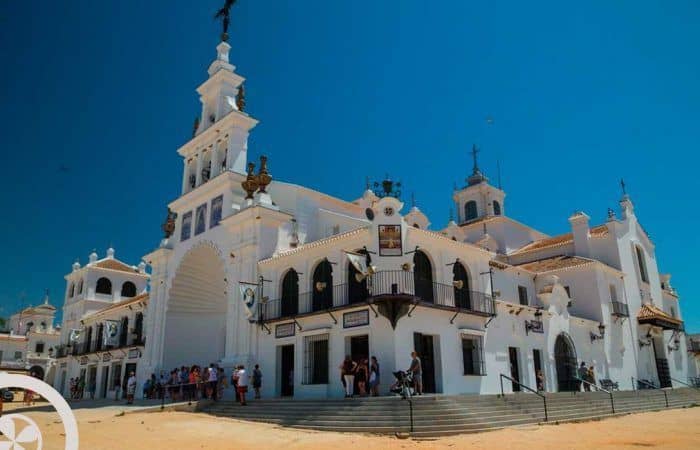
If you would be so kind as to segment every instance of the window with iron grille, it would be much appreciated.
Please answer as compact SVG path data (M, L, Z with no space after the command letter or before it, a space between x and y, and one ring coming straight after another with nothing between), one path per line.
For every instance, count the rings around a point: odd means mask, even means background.
M528 305L528 295L527 288L524 286L518 286L518 289L519 301L521 305Z
M14 359L17 361L22 359L22 352L20 351L16 351L14 354Z
M462 335L462 351L464 371L464 375L486 375L483 354L482 336L470 336Z
M328 384L329 364L328 352L329 348L328 344L329 338L329 334L321 334L317 335L309 336L304 337L304 369L302 383L307 385L316 384Z
M44 343L42 342L38 342L40 343L36 343L35 350L36 353L40 354L44 352Z

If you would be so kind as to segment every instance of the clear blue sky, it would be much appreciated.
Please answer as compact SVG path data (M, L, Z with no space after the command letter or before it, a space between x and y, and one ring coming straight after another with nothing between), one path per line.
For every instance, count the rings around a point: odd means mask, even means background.
M700 247L694 226L699 220L697 171L700 127L700 4L695 1L501 2L384 0L379 2L239 0L233 11L231 59L246 79L248 112L261 121L250 139L250 156L269 154L271 172L275 178L305 185L350 200L361 195L366 175L378 180L386 172L404 183L404 200L412 193L437 229L445 225L450 211L452 182L464 180L471 168L468 152L474 141L483 148L480 164L489 176L496 178L496 161L500 158L507 215L551 234L568 231L567 217L575 210L584 210L599 224L621 196L617 180L624 176L643 225L653 238L661 271L672 273L689 330L700 331L700 291L695 264ZM180 193L182 162L175 150L187 140L200 106L194 89L204 80L221 31L211 16L224 1L74 1L0 2L0 149L2 156L0 243L0 314L6 315L21 304L39 302L47 286L57 301L63 298L64 277L77 257L83 264L94 247L101 255L112 242L119 258L133 264L159 243L166 204ZM487 128L485 117L492 116L496 122Z

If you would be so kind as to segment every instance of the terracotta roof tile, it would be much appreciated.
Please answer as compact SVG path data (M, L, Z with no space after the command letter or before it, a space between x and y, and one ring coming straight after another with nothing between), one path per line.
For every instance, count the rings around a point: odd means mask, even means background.
M654 319L659 319L678 324L682 324L682 321L673 317L669 315L659 308L654 305L650 304L644 304L640 309L637 316L637 320Z
M573 242L573 237L572 232L560 235L551 237L532 242L510 253L510 255L517 255L543 249L563 246ZM594 238L601 238L606 236L609 234L607 225L604 224L596 226L590 228L590 235Z
M595 262L594 260L573 256L565 256L561 255L553 257L516 265L519 267L529 271L539 273L575 267L590 264Z
M95 267L126 272L134 273L138 273L138 270L119 261L114 259L105 259L95 263L94 266Z

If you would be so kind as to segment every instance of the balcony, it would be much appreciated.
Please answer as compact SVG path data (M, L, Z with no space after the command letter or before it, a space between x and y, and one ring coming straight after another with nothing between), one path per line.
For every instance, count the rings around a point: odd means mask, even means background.
M411 271L382 271L370 276L363 283L343 284L327 287L320 291L303 293L293 297L272 300L260 305L260 316L262 321L270 321L307 315L370 303L377 298L397 297L410 298L418 305L484 316L493 316L496 312L494 299L485 293L456 288L452 285L439 283L428 280L416 279Z
M687 348L688 352L699 353L700 353L700 342L696 341L689 341L688 344Z
M612 310L612 315L616 317L629 317L629 314L628 305L624 303L616 301L612 301L611 304Z

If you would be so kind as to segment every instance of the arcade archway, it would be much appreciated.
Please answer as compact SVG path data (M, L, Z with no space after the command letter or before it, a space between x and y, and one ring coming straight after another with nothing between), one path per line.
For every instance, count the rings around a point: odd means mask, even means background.
M165 316L165 331L163 353L163 370L169 370L184 365L188 366L194 364L207 365L223 358L225 350L227 301L224 263L216 249L210 244L202 244L190 250L182 259L174 277L169 293Z

